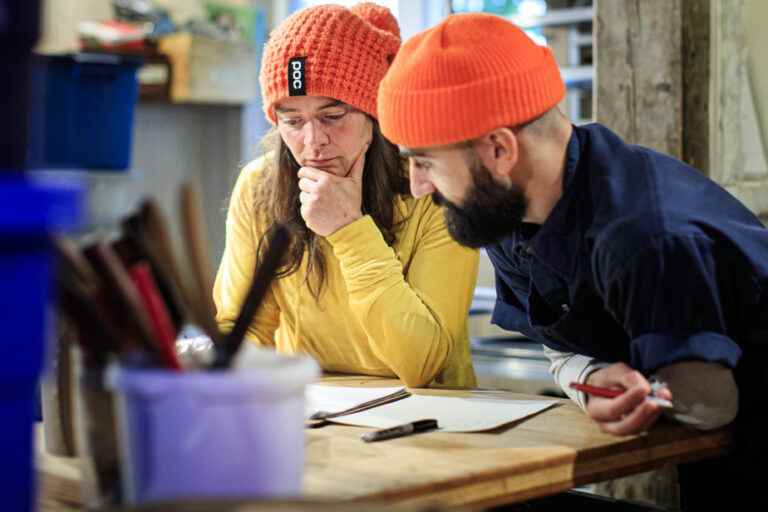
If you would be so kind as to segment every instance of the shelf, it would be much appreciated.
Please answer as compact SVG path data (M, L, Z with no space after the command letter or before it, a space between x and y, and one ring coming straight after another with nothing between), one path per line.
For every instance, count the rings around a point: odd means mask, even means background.
M550 26L567 25L583 22L592 21L594 14L594 7L582 7L584 8L560 9L555 9L539 16L529 16L517 15L510 18L512 22L524 29Z
M573 67L561 67L560 69L562 77L567 86L579 84L593 83L594 77L594 66L575 66Z
M580 33L574 37L574 43L578 46L591 46L593 43L593 33Z
M474 298L479 299L491 300L496 301L496 291L495 287L491 287L477 286L474 291Z
M185 33L176 33L161 38L158 44L159 51L167 56L170 63L170 99L174 103L223 104L237 105L250 103L257 98L258 84L258 50L251 45L245 43L217 40Z
M561 76L568 92L560 107L579 124L587 120L592 112L583 112L582 109L591 110L592 90L595 79L595 69L591 64L592 59L593 35L590 29L595 15L595 8L591 6L574 8L551 9L541 15L516 15L508 18L522 29L544 29L539 32L547 39L548 45L560 65Z

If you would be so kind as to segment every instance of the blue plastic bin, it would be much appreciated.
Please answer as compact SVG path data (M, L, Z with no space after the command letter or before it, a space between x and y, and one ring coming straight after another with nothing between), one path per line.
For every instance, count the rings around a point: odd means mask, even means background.
M34 493L32 428L37 406L37 383L43 367L46 341L52 330L49 320L52 283L52 252L49 237L51 231L76 227L81 220L83 210L81 186L63 184L51 185L37 184L17 175L0 173L0 280L2 284L2 304L0 308L0 324L3 328L0 356L0 451L2 458L0 465L0 480L3 484L3 510L22 511L32 510Z
M38 56L34 59L28 154L28 166L33 169L50 168L120 170L129 169L132 137L133 116L138 94L137 69L142 62L141 58L109 54L83 54L56 56Z

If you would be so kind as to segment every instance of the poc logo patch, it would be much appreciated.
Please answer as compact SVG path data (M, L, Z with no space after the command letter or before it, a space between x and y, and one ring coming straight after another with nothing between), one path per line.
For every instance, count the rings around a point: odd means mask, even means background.
M305 61L305 57L294 57L289 60L288 67L288 78L289 96L295 96L306 95L306 84Z

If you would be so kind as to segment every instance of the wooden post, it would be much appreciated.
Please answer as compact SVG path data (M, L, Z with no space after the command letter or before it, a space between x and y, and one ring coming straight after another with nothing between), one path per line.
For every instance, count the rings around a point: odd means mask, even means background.
M596 53L595 119L611 128L629 142L643 145L682 159L683 112L682 49L682 0L596 0Z
M683 5L683 49L683 160L709 176L710 104L710 83L711 65L710 61L711 15L711 0L684 0Z
M748 0L596 0L596 68L595 119L613 129L629 142L647 146L686 161L722 185L761 217L768 217L768 168L765 143L755 106L754 93L748 69L750 52L760 52L763 48L751 47L746 21Z

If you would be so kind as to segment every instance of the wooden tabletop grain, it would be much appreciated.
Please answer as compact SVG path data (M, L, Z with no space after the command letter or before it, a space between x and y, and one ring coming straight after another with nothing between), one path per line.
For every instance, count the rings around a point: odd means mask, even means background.
M468 434L431 432L374 443L363 443L358 436L369 429L336 425L306 431L306 459L303 498L320 502L382 502L419 508L430 504L482 506L517 502L564 491L577 486L644 471L667 464L689 461L721 454L728 448L730 438L726 430L701 432L668 422L660 422L649 432L640 436L616 437L604 434L573 402L562 400L555 406L532 417L490 432ZM79 461L38 453L38 466L41 500L75 504L79 502ZM374 387L397 386L397 380L354 376L326 377L327 384ZM414 393L461 397L465 390L414 390ZM510 398L540 400L537 396L509 393Z

